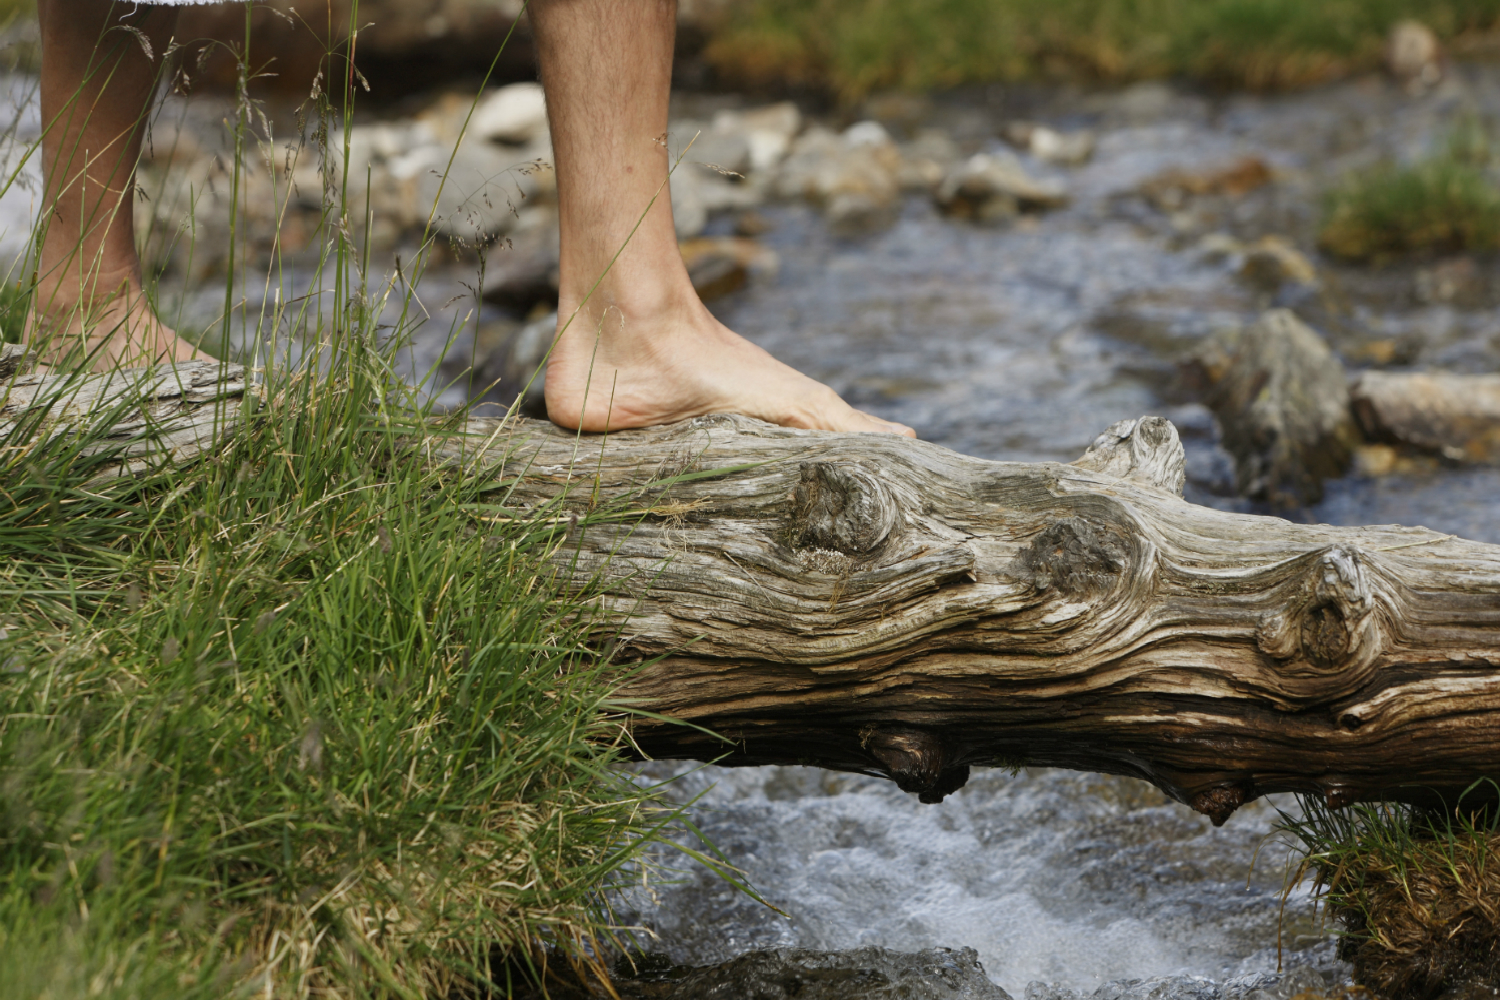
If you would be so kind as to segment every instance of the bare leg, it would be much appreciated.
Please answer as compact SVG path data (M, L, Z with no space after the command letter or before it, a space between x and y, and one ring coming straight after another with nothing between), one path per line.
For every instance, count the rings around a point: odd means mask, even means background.
M833 391L786 366L717 322L694 293L677 247L667 190L668 154L659 138L666 132L675 24L675 0L534 0L530 6L552 127L561 221L560 335L548 367L545 393L550 417L560 425L593 431L659 424L712 412L739 412L788 426L854 431L913 432L848 407Z
M42 153L47 219L27 337L50 362L63 363L92 354L96 368L202 357L157 320L144 294L133 226L134 175L144 126L156 88L158 67L176 21L177 7L96 0L38 0L42 44L41 107L44 126ZM154 58L148 58L136 33L117 27L125 23L148 38Z

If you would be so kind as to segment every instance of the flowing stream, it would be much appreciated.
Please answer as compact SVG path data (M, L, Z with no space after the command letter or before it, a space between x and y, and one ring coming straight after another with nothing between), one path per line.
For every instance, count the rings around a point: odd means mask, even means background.
M1494 370L1500 341L1490 260L1479 262L1477 306L1426 293L1437 261L1370 270L1324 265L1320 287L1263 291L1240 280L1241 246L1273 233L1310 248L1321 190L1347 170L1432 149L1462 116L1500 116L1500 70L1458 65L1436 89L1416 96L1374 77L1286 98L1206 98L1154 83L1101 94L1042 88L988 89L930 101L895 99L870 109L900 142L938 128L967 155L1002 148L1002 125L1019 117L1096 133L1094 156L1077 168L1026 160L1028 170L1066 183L1070 205L993 228L943 217L925 194L906 197L892 226L858 236L836 236L816 209L798 201L761 205L762 244L779 255L779 270L712 304L724 322L874 413L913 425L922 437L974 455L1007 460L1073 460L1113 421L1158 413L1176 423L1188 452L1190 501L1262 513L1233 494L1232 470L1209 412L1182 389L1177 362L1199 339L1277 304L1291 306L1324 331L1352 368L1378 361L1470 371ZM1221 982L1278 968L1305 965L1332 983L1345 974L1302 886L1283 894L1287 848L1268 835L1285 800L1254 802L1220 829L1138 781L1048 770L977 771L965 789L932 807L879 780L802 768L721 769L652 763L639 769L640 781L668 778L695 821L780 914L699 869L685 868L678 882L628 896L622 914L655 932L651 948L679 964L716 964L755 948L974 947L989 977L1015 996L1038 1000L1119 980L1195 975ZM1354 475L1332 484L1318 506L1289 516L1340 524L1399 522L1500 543L1500 469L1434 465L1425 471L1374 478ZM1163 208L1142 195L1142 183L1167 171L1215 171L1246 157L1260 158L1276 180L1254 191ZM38 190L34 161L0 202L0 250L23 247ZM416 371L439 360L459 305L434 305L433 334L413 344ZM36 134L36 114L23 107L20 138ZM195 293L210 309L224 300L221 287ZM457 289L466 278L455 269L432 278ZM727 213L709 220L709 235L735 225ZM734 99L683 97L709 110Z
M1084 168L1060 171L1074 197L1070 207L997 229L952 222L921 197L909 198L893 228L859 238L835 238L814 209L798 204L766 208L772 227L763 240L781 256L780 275L715 304L719 318L791 364L832 385L855 404L914 426L922 437L971 454L1010 460L1072 460L1112 421L1155 412L1175 421L1188 448L1190 500L1239 511L1257 509L1232 495L1232 469L1209 413L1180 390L1176 362L1193 343L1223 325L1247 322L1269 304L1289 304L1320 325L1353 368L1372 343L1399 339L1408 365L1482 371L1496 367L1500 320L1494 311L1421 300L1419 264L1373 272L1327 267L1323 293L1269 294L1238 281L1236 255L1213 252L1215 233L1249 241L1274 232L1309 245L1319 190L1346 169L1430 150L1459 116L1500 109L1500 74L1467 67L1427 96L1411 97L1376 79L1291 98L1206 100L1153 84L1106 96L1035 94L1020 110L1057 124L1098 128L1098 151ZM941 806L925 806L886 782L801 768L722 769L705 766L678 779L694 818L784 917L700 873L631 903L664 954L686 965L720 962L754 947L973 947L990 978L1019 998L1034 980L1086 993L1109 981L1183 975L1224 979L1276 970L1305 964L1334 984L1346 974L1302 886L1281 907L1286 848L1268 837L1285 798L1241 810L1221 829L1135 780L1045 770L983 771ZM1337 524L1416 523L1479 540L1500 541L1500 469L1440 467L1422 473L1332 482L1321 505L1289 516ZM1153 210L1137 193L1143 180L1169 169L1212 169L1245 156L1261 157L1278 173L1275 186L1173 215ZM955 132L1003 113L970 97L923 111ZM651 764L657 777L683 769Z

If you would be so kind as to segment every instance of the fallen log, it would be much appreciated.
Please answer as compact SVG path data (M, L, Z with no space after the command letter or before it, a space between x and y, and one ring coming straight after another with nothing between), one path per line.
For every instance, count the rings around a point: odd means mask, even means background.
M799 763L888 776L933 803L963 785L971 766L1038 765L1137 775L1221 823L1241 804L1270 791L1320 792L1332 806L1370 798L1450 801L1478 778L1500 775L1500 548L1406 527L1339 528L1221 512L1182 501L1183 453L1174 427L1154 416L1115 424L1074 464L988 462L901 437L801 431L725 414L608 436L571 434L541 420L470 420L462 432L422 441L421 455L492 474L509 507L555 503L580 514L622 504L633 516L570 521L557 567L617 623L616 660L641 664L622 693L638 706L692 725L639 717L630 728L641 754L739 764ZM168 377L120 380L134 396L96 396L192 425L243 388L243 373L226 367L216 389L181 368ZM182 433L172 457L181 461L214 446L210 435Z
M642 706L704 728L640 720L632 732L643 754L741 764L797 763L886 775L932 802L962 786L972 765L1043 765L1135 775L1220 822L1255 796L1278 791L1319 792L1332 805L1383 797L1420 801L1456 796L1480 776L1500 775L1500 549L1415 527L1340 528L1219 512L1182 501L1182 450L1175 429L1160 417L1117 423L1074 465L990 462L901 438L791 430L728 415L645 430L579 437L538 421L470 422L469 436L444 445L447 459L470 463L504 455L501 474L517 477L511 503L543 503L568 490L581 507L627 496L644 497L638 524L608 523L573 529L562 565L578 584L608 580L601 606L621 624L617 656L646 663L625 693ZM652 490L651 482L727 466L738 470Z

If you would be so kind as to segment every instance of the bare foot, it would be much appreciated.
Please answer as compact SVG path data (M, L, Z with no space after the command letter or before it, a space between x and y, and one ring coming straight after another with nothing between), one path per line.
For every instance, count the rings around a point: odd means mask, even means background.
M740 413L780 425L812 429L916 435L911 428L875 417L849 406L834 391L774 359L769 353L726 328L693 296L691 301L652 318L629 317L617 307L605 311L602 325L589 322L583 310L557 341L547 365L545 393L549 417L563 427L588 431L616 430L668 423L710 413Z
M26 325L25 342L37 352L39 360L49 366L74 368L86 364L97 371L146 366L177 361L202 360L208 357L159 321L144 293L131 282L124 282L118 292L94 304L65 303L58 291L38 289Z

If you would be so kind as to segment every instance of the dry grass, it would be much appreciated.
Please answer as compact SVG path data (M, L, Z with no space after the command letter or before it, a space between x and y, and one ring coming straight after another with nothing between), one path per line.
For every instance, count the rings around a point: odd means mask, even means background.
M1500 853L1500 833L1494 805L1435 813L1394 805L1361 805L1336 813L1309 799L1302 819L1286 819L1285 826L1302 842L1304 871L1311 872L1323 904L1341 926L1340 957L1353 963L1356 981L1384 1000L1429 1000L1474 983L1489 987L1500 981ZM1476 799L1497 789L1488 783L1474 790Z

